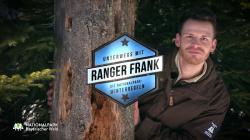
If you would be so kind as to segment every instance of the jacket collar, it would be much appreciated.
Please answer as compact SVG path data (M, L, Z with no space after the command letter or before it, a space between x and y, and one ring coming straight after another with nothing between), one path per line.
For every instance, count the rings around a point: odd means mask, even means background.
M180 71L180 69L178 69L179 65L178 58L175 58L179 56L178 55L179 49L175 48L172 50L170 51L173 51L172 55L166 57L169 57L166 59L171 59L170 65L171 67L171 71L170 75L172 80L173 78L174 82L173 84L179 83L180 82L188 84L191 83L195 83L203 80L204 79L208 78L208 76L211 72L215 70L214 67L214 65L210 57L207 59L205 64L203 68L203 70L201 74L191 79L182 81L181 79L181 81L178 79Z

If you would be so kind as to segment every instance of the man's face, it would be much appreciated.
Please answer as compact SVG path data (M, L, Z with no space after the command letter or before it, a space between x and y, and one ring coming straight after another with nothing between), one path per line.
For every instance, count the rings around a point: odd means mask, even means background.
M187 63L196 65L199 64L204 63L209 56L209 54L215 50L217 42L214 38L214 30L212 24L208 22L205 22L196 20L188 19L183 25L181 32L181 34L177 33L176 36L175 42L176 46L180 48L179 50L180 54L184 61L188 62Z

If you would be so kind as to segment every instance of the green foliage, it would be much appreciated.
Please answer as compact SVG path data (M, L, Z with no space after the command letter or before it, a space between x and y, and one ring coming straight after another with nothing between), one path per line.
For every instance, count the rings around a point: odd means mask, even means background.
M30 88L35 88L33 87L42 88L43 86L44 85L40 82L47 80L51 80L54 78L53 74L53 70L49 69L43 69L45 70L33 72L23 77L20 75L19 74L13 75L10 77L9 77L5 75L0 75L0 102L2 103L6 103L10 102L14 99L20 97L28 96L27 91L30 91Z
M29 35L28 34L33 31L34 31L34 28L32 26L24 25L18 25L12 24L8 22L3 22L1 26L0 27L1 33L5 35L0 39L2 40L0 44L0 50L2 51L3 48L8 46L11 47L17 46L17 44L22 43L24 43L29 37ZM16 34L13 34L14 33Z
M49 81L53 79L53 74L54 70L52 70L54 47L55 49L55 43L53 35L54 22L53 9L53 0L4 0L0 2L0 6L8 8L4 8L10 11L4 11L0 10L0 86L0 139L10 138L19 139L21 136L15 136L10 133L12 131L13 123L18 122L30 121L35 122L49 122L48 107L46 101L46 89L47 91ZM28 139L48 139L48 133L23 133L17 134ZM1 17L2 16L1 12L12 13L12 18L8 18L9 16ZM2 138L3 134L8 134ZM36 137L36 135L41 135L40 137Z
M23 74L30 73L37 70L45 69L52 66L53 59L53 55L55 44L53 34L53 30L54 26L53 21L53 1L49 0L34 1L34 0L23 0L18 2L22 7L17 8L17 19L13 20L9 20L5 19L0 21L1 24L0 29L1 33L0 38L0 73L3 73L9 75L17 73ZM16 2L16 0L12 0L12 1ZM20 5L16 5L17 7Z

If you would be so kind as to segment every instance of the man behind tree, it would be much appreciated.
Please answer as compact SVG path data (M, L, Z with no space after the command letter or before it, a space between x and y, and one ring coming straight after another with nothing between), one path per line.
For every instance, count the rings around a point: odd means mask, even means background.
M215 51L217 43L216 36L216 17L209 9L201 9L185 14L181 20L179 30L175 38L175 44L177 48L167 51L164 60L164 72L159 74L160 80L158 90L139 99L138 103L135 104L135 125L136 123L135 136L135 140L154 140L158 139L165 140L197 140L201 140L214 138L214 136L219 129L227 111L230 101L228 93L221 77L217 73L214 65L209 55Z

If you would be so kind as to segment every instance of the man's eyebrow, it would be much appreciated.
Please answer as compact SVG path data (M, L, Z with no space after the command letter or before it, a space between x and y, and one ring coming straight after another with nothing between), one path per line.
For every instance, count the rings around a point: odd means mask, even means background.
M182 33L184 35L194 35L191 33L184 33L186 32Z
M206 34L201 35L202 37L213 38L213 36L209 36L212 34L208 33ZM194 34L190 32L191 33L187 32L184 32L180 34L183 35L194 35Z
M207 35L203 35L200 37L212 38L214 37Z

